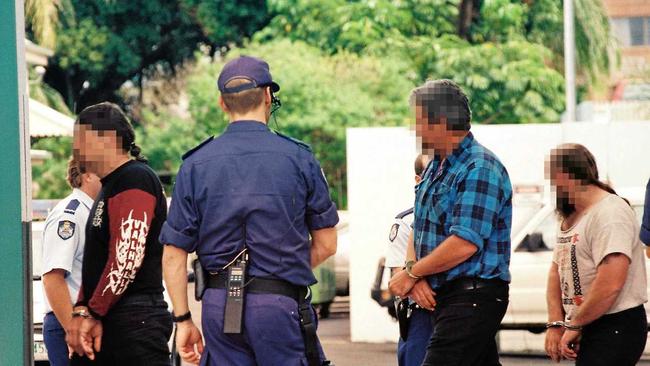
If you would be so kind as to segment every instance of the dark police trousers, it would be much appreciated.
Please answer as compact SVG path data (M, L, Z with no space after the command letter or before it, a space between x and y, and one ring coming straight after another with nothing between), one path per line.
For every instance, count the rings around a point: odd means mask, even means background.
M583 328L577 359L576 366L632 366L637 364L645 348L647 337L647 323L646 314L643 304L634 308L611 314L605 315Z
M461 279L450 282L436 291L436 309L432 313L434 328L422 366L444 365L449 366L495 366L500 365L498 351L495 337L508 306L509 286L506 282L499 280L479 280L481 288L467 289L472 286L472 279Z
M44 341L47 351L49 361L51 366L67 366L70 362L68 356L68 348L65 339L65 331L56 317L53 312L50 312L45 315L43 323L43 335Z
M103 332L101 351L95 354L96 359L94 363L85 357L74 356L71 362L72 366L81 365L134 366L138 365L153 366L170 366L170 355L168 344L172 331L172 324L171 315L167 309L167 304L161 294L154 295L136 294L121 299L102 320Z

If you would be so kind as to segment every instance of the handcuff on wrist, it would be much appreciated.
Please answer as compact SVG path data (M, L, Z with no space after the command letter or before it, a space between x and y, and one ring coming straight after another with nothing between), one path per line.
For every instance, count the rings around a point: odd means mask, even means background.
M71 313L72 318L79 317L81 317L85 319L93 318L89 311L85 309L78 309L80 310L76 310Z
M560 321L555 321L551 322L547 322L545 326L547 329L552 328L563 328L568 330L577 331L581 331L583 327L579 325L572 325L568 322Z
M416 262L417 261L411 260L410 260L405 263L405 269L408 276L413 279L418 280L422 278L422 276L418 276L412 273L412 269Z
M572 325L568 322L565 322L564 327L565 329L573 331L581 331L583 327L580 325Z
M546 329L553 328L562 328L565 326L565 322L563 321L552 321L554 322L549 322L545 324Z

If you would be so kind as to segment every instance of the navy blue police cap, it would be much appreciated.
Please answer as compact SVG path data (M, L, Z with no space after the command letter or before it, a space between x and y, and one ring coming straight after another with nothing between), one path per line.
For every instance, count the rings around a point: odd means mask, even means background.
M222 94L237 93L242 91L260 87L270 86L272 92L277 92L280 88L278 84L273 81L270 72L268 63L258 58L247 56L241 56L230 61L225 65L218 78L218 88ZM227 83L235 79L245 79L251 82L231 87L226 87Z

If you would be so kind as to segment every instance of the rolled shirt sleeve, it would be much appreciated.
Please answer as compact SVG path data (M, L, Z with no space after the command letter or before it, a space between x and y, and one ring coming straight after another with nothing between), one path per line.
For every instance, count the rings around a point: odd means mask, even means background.
M306 217L307 224L310 230L316 230L326 228L335 227L339 220L336 206L330 198L328 184L320 165L313 155L310 154L309 165L307 173L307 177L309 189L307 198Z
M640 238L642 242L646 245L650 246L650 181L649 179L646 189L644 208L644 212L640 232Z
M190 168L183 163L178 173L172 196L171 204L166 221L163 225L159 238L161 243L175 246L188 252L194 252L198 244L198 232L199 226L198 217L192 194Z
M450 233L474 244L481 252L485 242L491 235L498 219L501 206L502 192L500 188L501 182L501 177L488 167L477 167L470 170L465 178L459 185L455 201L453 205Z

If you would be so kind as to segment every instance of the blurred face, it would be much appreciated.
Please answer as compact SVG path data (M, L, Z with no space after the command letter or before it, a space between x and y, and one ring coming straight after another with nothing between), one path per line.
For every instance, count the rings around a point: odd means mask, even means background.
M575 205L576 199L576 194L586 189L586 187L579 179L575 179L571 173L562 172L561 168L553 165L557 164L553 162L547 162L545 169L547 178L550 180L552 190L556 197L556 203L558 206Z
M74 128L73 149L73 155L77 161L86 168L87 171L96 172L104 171L106 163L109 157L117 155L121 153L121 147L118 148L118 140L114 131L96 131L92 129L88 125L76 124Z
M429 119L421 106L415 106L416 134L421 141L421 145L424 150L438 150L443 149L451 134L447 129L445 123L429 123Z

